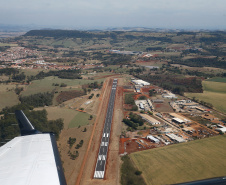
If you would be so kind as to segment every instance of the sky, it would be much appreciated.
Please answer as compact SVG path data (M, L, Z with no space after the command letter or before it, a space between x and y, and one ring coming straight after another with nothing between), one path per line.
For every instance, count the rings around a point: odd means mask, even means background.
M81 29L125 27L138 27L157 28L180 29L226 29L226 0L0 0L0 24L17 25L27 25L31 24L44 26L49 28L53 27Z

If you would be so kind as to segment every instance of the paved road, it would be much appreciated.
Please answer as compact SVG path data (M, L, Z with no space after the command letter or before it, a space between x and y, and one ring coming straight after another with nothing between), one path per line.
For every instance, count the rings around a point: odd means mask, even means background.
M117 79L114 79L113 83L110 97L108 105L107 113L106 115L104 128L103 132L100 146L98 156L95 170L94 174L94 178L102 179L104 178L105 170L105 166L107 158L108 147L109 143L110 135L112 121L113 113L115 98L117 83Z

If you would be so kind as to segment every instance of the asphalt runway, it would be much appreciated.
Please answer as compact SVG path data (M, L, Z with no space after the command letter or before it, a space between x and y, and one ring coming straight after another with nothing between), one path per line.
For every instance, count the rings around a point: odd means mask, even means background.
M111 126L112 122L113 112L115 100L116 91L117 83L117 79L114 79L112 87L109 101L108 105L107 112L105 120L104 128L102 136L101 142L97 159L96 166L94 174L94 178L100 179L104 179L106 161L107 159L108 148L110 136Z

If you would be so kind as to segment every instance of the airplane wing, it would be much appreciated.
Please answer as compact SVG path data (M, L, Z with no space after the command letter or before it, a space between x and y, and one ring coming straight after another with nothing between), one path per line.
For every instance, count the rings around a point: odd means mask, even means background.
M66 185L66 181L64 175L58 150L54 134L50 133L42 133L36 130L22 111L16 111L15 113L21 132L21 136L15 138L1 147L0 148L0 184L3 185Z

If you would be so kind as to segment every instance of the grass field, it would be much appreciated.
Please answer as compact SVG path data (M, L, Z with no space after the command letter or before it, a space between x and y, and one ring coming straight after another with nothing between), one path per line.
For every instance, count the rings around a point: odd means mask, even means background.
M69 124L74 117L78 114L78 111L73 110L71 109L56 107L45 107L44 110L45 108L48 114L48 120L53 120L58 119L60 118L64 120L64 128L67 129L69 125ZM41 110L44 108L35 108L35 110Z
M7 106L10 107L19 103L20 103L18 97L15 92L14 90L16 87L16 85L0 84L0 110L5 107ZM25 87L25 85L20 85L17 87Z
M195 97L200 100L202 100L206 102L211 103L216 109L217 110L221 112L226 113L226 94L221 93L217 93L213 92L204 91L204 93L186 93L185 96L190 97L190 98Z
M148 185L152 185L171 184L185 182L209 178L224 176L226 175L226 162L225 158L226 150L226 135L222 136L218 136L206 139L199 140L193 141L186 143L180 144L176 144L169 146L134 153L130 155L132 159L137 167L142 173Z
M226 83L226 78L215 77L215 78L208 79L207 81L220 82Z
M38 80L32 81L31 86L30 84L24 92L22 92L22 96L26 96L37 93L44 92L50 92L55 89L56 89L59 91L76 90L80 89L80 86L84 84L92 83L95 81L101 82L103 79L96 80L92 80L74 79L61 79L57 77L49 76L51 77L47 77L41 80ZM64 87L54 86L51 84L56 83L60 84L63 83L67 84L67 87ZM71 87L71 89L68 88Z
M219 93L226 93L226 83L219 82L209 81L203 81L202 83L204 91L214 92Z
M77 127L80 125L81 126L87 125L92 121L88 119L90 118L90 115L89 114L81 112L77 112L77 113L74 117L70 122L68 128L72 128Z
M7 106L10 107L18 104L19 103L20 103L18 98L14 91L6 92L4 92L0 91L0 110L1 110Z
M222 112L226 113L226 83L210 81L203 81L202 83L204 91L203 93L185 93L185 97L186 96L190 98L195 97L200 100L210 103L218 110Z

